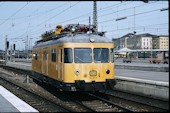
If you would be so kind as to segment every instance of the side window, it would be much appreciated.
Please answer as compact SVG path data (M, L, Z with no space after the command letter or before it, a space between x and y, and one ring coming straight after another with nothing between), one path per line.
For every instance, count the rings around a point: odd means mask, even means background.
M62 62L62 49L60 49L60 62Z
M114 62L114 49L112 47L110 50L111 62Z
M72 63L72 49L70 48L64 48L64 63Z
M35 52L35 60L38 60L38 52Z
M52 57L51 58L52 62L56 62L56 49L52 49L52 54L51 55Z

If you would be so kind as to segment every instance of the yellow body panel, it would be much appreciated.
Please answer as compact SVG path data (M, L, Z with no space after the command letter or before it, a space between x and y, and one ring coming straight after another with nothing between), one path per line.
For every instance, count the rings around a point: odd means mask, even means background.
M113 69L114 67L113 63L103 63L97 64L93 63L87 64L89 63L79 64L75 64L75 63L71 65L65 64L64 65L64 82L71 83L72 83L76 80L85 80L85 82L93 82L91 81L100 82L105 82L107 78L108 79L113 79L114 77L114 73ZM92 77L89 73L93 70L97 71L97 75L93 75ZM81 73L78 75L76 75L76 71L78 70ZM108 74L106 74L107 69L108 70L110 70L110 73Z
M74 55L74 48L92 48L93 51L93 48L110 48L108 49L114 48L114 47L113 43L66 43L62 44L59 44L53 45L46 47L41 47L33 49L33 55L32 66L32 70L39 73L44 74L44 75L54 79L60 81L67 83L74 83L76 79L77 80L85 80L85 82L93 82L91 81L100 82L105 82L107 78L108 79L114 79L114 63L111 62L111 59L109 63L93 63L95 62L89 63L74 63L74 56L71 57L73 57L73 62L71 63L63 63L64 59L63 60L64 54L63 56L64 50L64 48L72 48L73 55ZM52 49L56 49L56 62L52 62L51 57L52 57L51 54ZM46 49L48 56L48 60L43 60L44 57L43 54ZM91 70L97 71L97 75L90 76L89 74ZM38 60L35 60L35 52L38 52ZM61 57L60 52L61 54L60 48L62 51L62 62L60 62L61 58L59 57ZM78 70L81 73L78 75L77 76L75 72ZM106 74L107 69L108 70L111 72L108 74ZM46 64L44 63L45 61L46 63Z

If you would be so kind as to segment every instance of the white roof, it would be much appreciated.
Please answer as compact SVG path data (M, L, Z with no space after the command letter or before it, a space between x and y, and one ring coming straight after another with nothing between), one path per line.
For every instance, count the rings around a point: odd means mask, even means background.
M127 48L123 48L114 52L132 52L135 51Z
M169 51L169 49L140 49L136 50L133 51L142 51L144 52L145 51Z
M123 48L119 50L115 50L115 52L123 53L124 52L143 52L146 51L144 52L149 51L169 51L169 49L142 49L132 50L127 48Z

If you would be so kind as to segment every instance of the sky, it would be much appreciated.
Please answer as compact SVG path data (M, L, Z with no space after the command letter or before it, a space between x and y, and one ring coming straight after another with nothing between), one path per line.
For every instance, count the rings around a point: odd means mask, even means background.
M41 40L41 34L53 29L59 24L63 26L70 24L84 24L89 25L89 16L91 19L91 24L93 24L93 1L0 1L0 50L5 50L5 37L9 42L10 46L16 43L16 50L25 50L28 43L28 48L32 48L37 40ZM97 15L98 31L106 31L106 37L111 38L118 38L123 36L129 33L133 33L135 30L137 35L138 34L148 33L156 35L169 35L169 9L168 2L167 0L162 1L152 0L147 3L140 1L97 1ZM117 21L115 20L123 17L127 18L125 19ZM159 11L164 8L168 10Z

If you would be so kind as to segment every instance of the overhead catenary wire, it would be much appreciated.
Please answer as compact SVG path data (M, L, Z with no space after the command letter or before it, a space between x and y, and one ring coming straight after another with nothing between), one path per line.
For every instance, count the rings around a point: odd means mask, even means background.
M136 16L139 15L152 12L155 11L161 10L159 9L155 9L157 10L153 10L145 12L137 13ZM106 21L99 22L99 25L101 23L108 22L114 20L116 20L116 17L115 19L111 19ZM135 16L133 15L128 15L130 16L126 16L128 17ZM134 27L133 26L133 28L134 28ZM109 31L108 30L108 32L109 32Z
M74 18L76 18L69 19L65 21L59 22L59 23L65 23L65 22L68 22L68 21L75 20L75 19L78 19L82 17L86 17L88 14L92 14L93 12L90 12L86 14ZM104 10L104 9L107 9L110 8L110 7L113 8L113 6L119 6L121 4L121 5L124 5L122 3L118 3L118 4L112 5L107 7L104 7L105 8L99 9L97 11ZM116 11L116 12L112 12L113 13L105 14L105 15L101 15L99 17L105 17L106 15L110 15L117 12L119 12L119 11ZM133 7L130 7L130 8L122 9L122 10L120 10L120 11L128 10L128 9L132 9ZM77 23L84 22L84 21L88 21L88 19L85 19L83 21L80 21ZM139 5L134 7L141 7L141 6L145 6L146 4L143 5ZM156 2L152 2L152 3L156 3ZM54 25L56 25L55 23ZM53 26L53 24L52 25ZM151 4L151 3L150 3ZM112 6L112 7L111 6Z
M90 12L79 16L63 21L62 21L58 23L63 23L74 20L79 19L83 17L86 17L90 15L88 14L93 14L93 11ZM96 10L99 11L104 11L104 9L111 10L110 9L111 8L112 8L116 6L122 4L120 3L117 4L106 7L105 7L101 9ZM86 20L88 20L87 18ZM108 8L109 8L109 9L108 9Z
M131 8L127 8L123 9L113 12L102 15L99 15L98 18L100 17L104 17L109 15L113 15L111 14L119 12L126 10L133 9L134 7L129 7ZM89 14L92 14L92 12L85 14L78 17L73 18L65 21L60 22L60 23L64 23L72 20L82 18L80 17L85 17ZM78 22L78 23L86 21L88 21L88 19L85 19ZM147 5L148 4L143 4L145 5L141 5L135 6L135 7L139 7ZM155 3L157 2L153 2L151 3ZM101 11L99 10L101 9L97 10L97 11Z
M35 28L36 26L36 28L41 25L45 22L46 22L52 19L53 18L54 18L59 15L71 8L78 4L80 2L76 2L76 3L63 10L59 13L58 14L53 16L54 17L51 17L47 20L42 22L39 24L33 27ZM63 5L64 5L64 4L63 3ZM35 29L34 28L34 30L35 30Z
M148 11L135 14L136 15L135 16L139 15L153 12L161 10L159 9L161 8L153 10ZM100 23L102 23L112 21L117 19L118 18L113 18L111 19L99 22ZM126 17L130 17L134 16L134 14L130 15L126 16Z
M57 14L44 21L37 25L36 24L37 27L50 20L61 14L70 9L79 3L81 1L77 2L74 4L68 7Z
M39 15L38 16L41 14L45 14L57 9L61 7L62 7L68 3L64 3L64 4L59 5L61 6L56 6L56 7L43 12L41 12L38 14L33 14L22 17L14 18L15 19L21 19L30 17L35 16ZM97 10L97 11L107 9L111 7L112 8L115 6L119 5L122 3L117 3L119 4L108 6L109 7L105 7L101 9ZM86 16L91 13L93 12L91 12L84 15ZM5 20L7 19L0 18L0 20ZM78 18L80 17L76 17L74 18ZM35 11L34 10L34 12L35 12ZM68 19L68 21L69 21L69 20Z
M1 23L0 22L0 26L4 24L6 21L14 16L24 8L30 3L28 1L24 6L19 9L14 13Z
M23 17L17 17L17 18L13 18L13 19L16 19L17 20L17 19L24 19L24 18L28 18L29 17L39 16L44 14L46 14L59 8L62 7L68 3L65 3L58 6L57 6L54 8L44 11L37 14L38 13L34 14L36 11L43 7L46 2L40 6L39 8L36 9L35 11L33 11L34 12L26 16L23 16ZM0 20L7 20L5 18L0 18ZM9 21L10 19L8 19ZM12 18L11 19L12 19Z
M156 24L143 26L135 27L137 28L141 28L141 29L151 26L163 25L167 24L165 25L168 25L168 23L162 23L160 24ZM106 31L109 32L122 30L126 30L129 29L127 30L134 29L134 27L127 27L125 28L124 28L112 30ZM147 28L150 29L156 29L154 28Z
M41 29L43 29L42 27ZM87 20L88 20L88 19L87 18Z
M35 11L31 12L33 13L27 16L28 17L30 18L34 13L38 12L38 10L40 10L46 3L45 1L41 6L40 4L40 8L39 6Z
M123 5L123 3L120 3L106 7L103 8L96 11L102 11L106 9L109 9L110 7L113 8L114 6L118 6ZM78 18L87 16L87 14L93 13L91 12L84 15L81 15L81 16L70 19L63 22L59 22L62 23L76 19L80 19ZM63 4L58 7L51 9L52 10L63 6L67 4L66 3L64 4ZM36 27L34 26L33 26L34 28ZM128 4L127 2L126 4ZM50 11L49 9L48 11ZM30 14L30 16L31 16L31 15Z
M69 19L58 23L63 23L73 20L79 19L79 18L88 16L88 15L93 13L94 12L91 12L84 14L77 17L75 17L71 19ZM123 3L120 3L106 7L103 8L96 11L100 11L101 9L101 11L105 9L107 9L111 7L112 8L115 6L122 4ZM57 24L55 23L56 24L52 24L52 26ZM34 25L34 27L35 27L35 26Z

